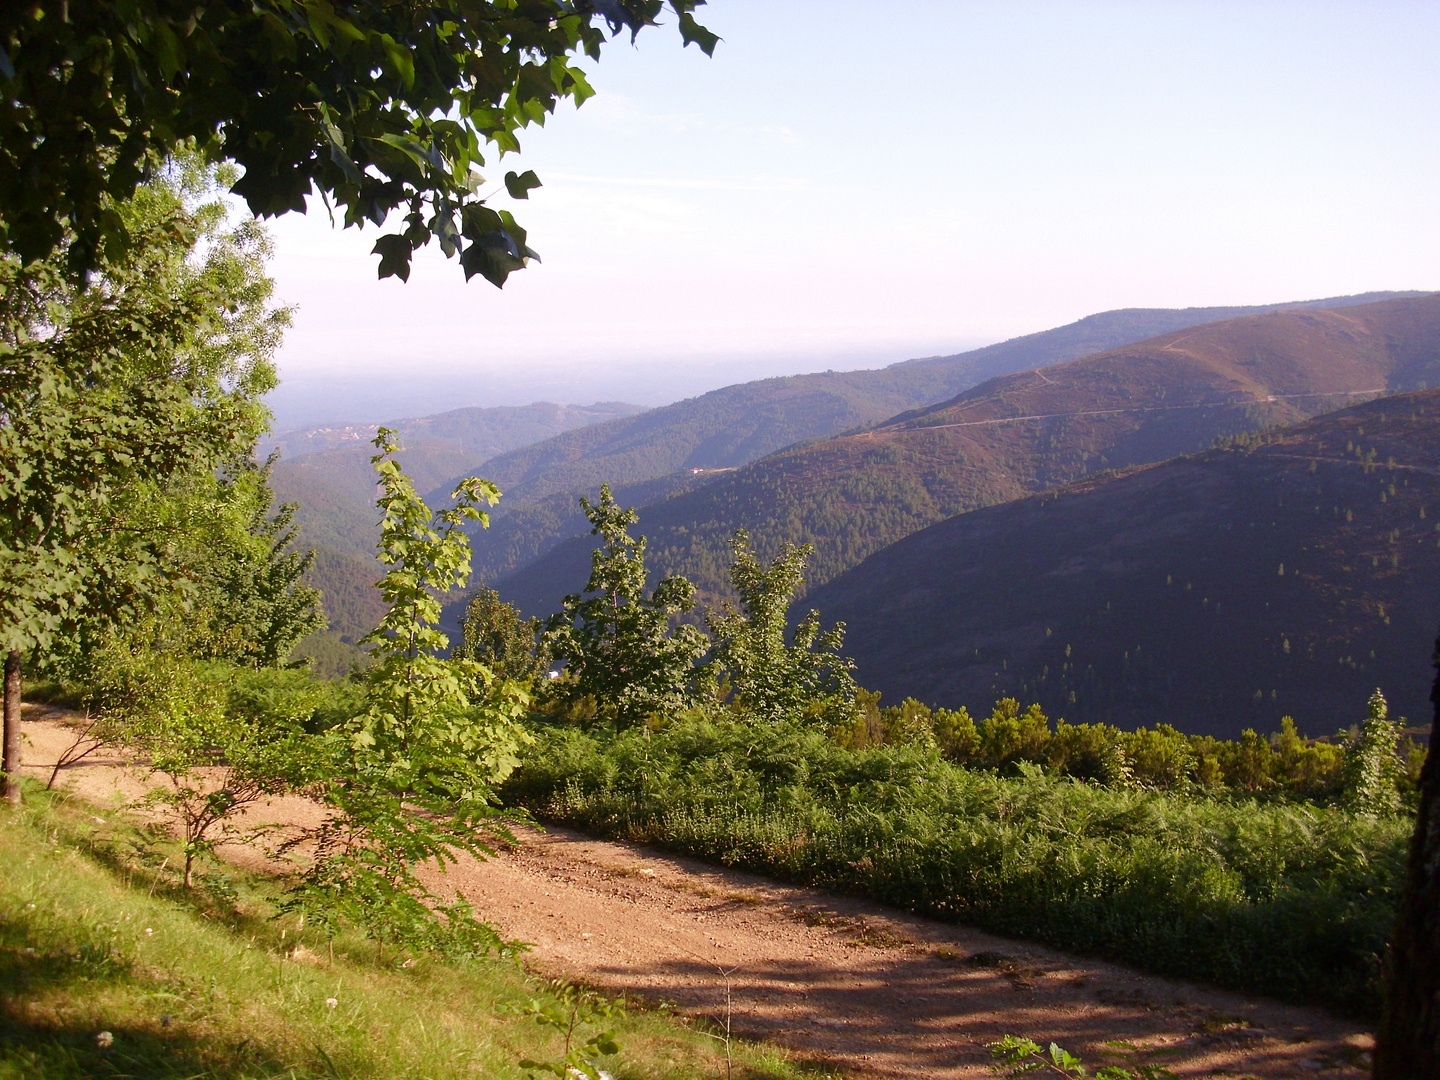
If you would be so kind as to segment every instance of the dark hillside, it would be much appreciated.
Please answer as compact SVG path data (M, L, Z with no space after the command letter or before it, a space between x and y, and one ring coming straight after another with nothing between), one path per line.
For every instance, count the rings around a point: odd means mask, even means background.
M814 543L810 582L821 585L892 542L949 516L1042 492L1104 469L1154 462L1209 447L1216 438L1291 422L1374 395L1440 382L1440 299L1439 295L1383 302L1339 311L1290 312L1248 317L1192 328L1046 369L996 378L937 406L905 415L877 428L785 450L646 509L640 521L660 573L684 573L712 595L724 591L730 532L745 526L767 558L785 541ZM547 612L582 582L589 537L568 542L497 586L528 611Z
M498 577L537 558L565 538L586 530L575 499L607 482L616 487L672 477L668 492L696 485L690 470L730 469L755 461L793 444L879 423L905 410L927 407L996 376L1042 367L1215 320L1279 311L1345 307L1390 297L1425 294L1370 293L1363 296L1241 308L1131 309L1094 314L1071 324L961 354L909 361L878 370L821 373L738 384L638 415L572 432L491 459L480 470L506 493L491 532L477 547L477 569L488 578ZM431 497L448 492L452 478Z
M1208 452L952 518L880 551L805 600L849 625L847 649L859 662L859 679L894 703L909 694L936 705L987 708L998 696L1013 695L1073 722L1104 721L1129 727L1167 722L1187 731L1234 738L1246 727L1269 732L1288 713L1310 734L1328 734L1359 719L1371 689L1382 686L1395 713L1426 718L1431 646L1440 616L1440 389L1376 400Z

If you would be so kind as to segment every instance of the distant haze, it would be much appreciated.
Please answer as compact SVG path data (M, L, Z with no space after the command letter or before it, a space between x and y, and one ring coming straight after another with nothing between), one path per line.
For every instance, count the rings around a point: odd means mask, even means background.
M445 360L400 364L394 369L357 365L347 371L330 366L282 370L282 385L269 396L277 432L329 422L375 423L431 414L465 406L525 405L539 400L581 405L603 400L655 406L695 396L731 383L817 371L881 367L908 359L962 352L990 343L988 339L959 337L937 342L920 341L912 347L854 344L777 352L772 349L739 356L693 355L678 347L671 355L601 360L534 359L525 363L465 363Z

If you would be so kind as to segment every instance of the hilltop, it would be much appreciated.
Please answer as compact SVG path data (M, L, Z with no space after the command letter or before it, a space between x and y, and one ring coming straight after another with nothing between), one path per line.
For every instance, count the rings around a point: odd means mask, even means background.
M1383 687L1395 714L1426 718L1431 650L1440 604L1440 389L1380 399L1164 464L1086 480L1051 493L954 517L897 542L815 592L804 603L848 624L847 650L859 661L859 679L895 702L910 694L933 704L987 709L998 696L1016 696L1074 722L1101 721L1127 726L1167 722L1191 732L1235 738L1246 726L1268 732L1287 714L1316 736L1356 722L1373 687Z
M724 594L730 534L745 526L767 558L785 542L812 542L811 587L827 582L889 544L947 517L1045 491L1101 470L1154 462L1206 448L1219 438L1295 421L1372 396L1440 382L1440 294L1333 310L1290 311L1244 317L1170 333L1046 369L1001 376L931 407L906 413L871 429L794 447L717 477L698 489L647 507L641 519L657 573L685 573L712 596ZM554 611L562 595L584 584L590 537L578 537L496 585L527 612Z
M601 483L626 489L639 506L698 487L724 473L796 444L880 424L904 411L928 407L1001 375L1043 367L1189 327L1245 315L1339 307L1420 294L1372 293L1360 296L1251 307L1119 310L1095 314L1070 324L960 354L907 361L877 370L820 373L737 384L638 415L567 433L472 465L506 492L489 533L477 535L476 572L490 580L530 563L566 538L587 531L577 504L579 494L593 495ZM433 501L444 498L454 484L453 476L430 493Z

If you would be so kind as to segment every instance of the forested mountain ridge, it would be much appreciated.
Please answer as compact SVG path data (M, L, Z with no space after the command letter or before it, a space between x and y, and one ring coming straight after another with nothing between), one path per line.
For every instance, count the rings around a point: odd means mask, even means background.
M493 579L530 562L561 541L587 529L576 502L579 494L593 495L602 482L617 488L662 481L653 499L697 486L713 478L690 470L734 469L797 443L880 423L905 410L928 407L994 377L1074 359L1167 332L1237 316L1278 311L1344 307L1385 298L1423 294L1370 293L1360 296L1249 307L1169 309L1125 309L1095 314L1066 325L956 355L907 361L877 370L820 373L737 384L632 417L566 433L471 466L506 492L490 530L477 545L477 573ZM453 477L430 493L432 502L447 496Z
M804 603L848 624L847 650L859 663L858 678L894 702L910 694L935 705L981 707L1003 695L1016 695L1072 722L1171 723L1186 731L1234 738L1246 727L1268 732L1287 714L1315 736L1349 724L1373 687L1382 686L1395 714L1426 718L1433 630L1440 617L1440 389L1375 400L1178 460L1082 481L1056 491L950 518L889 546L811 594Z
M587 406L541 402L521 406L468 406L428 415L384 423L412 443L448 446L480 460L575 428L644 411L644 407L620 402L600 402ZM277 448L287 460L301 455L359 444L368 449L379 424L326 424L276 432L260 440L259 452L263 455Z
M869 430L792 448L721 476L699 489L647 507L640 519L658 573L684 573L711 595L724 593L730 533L745 526L767 558L786 542L811 542L817 547L810 568L811 588L832 579L882 547L948 516L1044 491L1103 469L1153 462L1203 449L1220 436L1249 432L1343 406L1355 398L1440 382L1440 294L1331 311L1302 311L1250 316L1177 332L1039 371L1001 376L943 403ZM546 612L585 579L590 538L575 539L498 584L504 594L528 611Z
M376 536L375 477L369 461L375 451L371 443L378 425L329 426L279 433L261 442L261 454L277 449L281 455L270 476L279 501L298 503L297 519L307 543L362 557L373 555ZM398 431L406 449L397 457L424 490L478 461L561 432L643 411L638 406L609 402L581 407L542 402L520 407L464 408L424 417L394 421L386 425Z

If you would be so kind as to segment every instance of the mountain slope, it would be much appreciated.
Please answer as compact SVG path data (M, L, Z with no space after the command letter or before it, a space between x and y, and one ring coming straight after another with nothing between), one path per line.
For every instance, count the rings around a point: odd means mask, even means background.
M737 468L793 444L881 422L904 410L931 405L994 377L1069 360L1183 328L1244 315L1321 307L1337 308L1388 297L1424 294L1371 293L1363 296L1240 308L1130 309L1094 314L1071 324L961 354L909 361L878 370L820 373L739 384L631 417L567 433L472 466L506 492L490 532L477 546L477 572L490 579L520 567L586 527L577 507L578 494L593 494L602 482L617 487L672 477L665 487L672 494L709 479L692 471ZM431 494L433 499L449 493L453 477Z
M281 457L272 470L271 483L279 502L297 502L303 543L365 557L373 554L376 535L374 472L370 464L377 425L323 427L285 433L269 438L261 451L280 450ZM465 408L426 417L393 421L386 425L397 431L404 449L397 457L421 490L426 490L485 458L565 431L641 412L640 407L619 403L600 403L586 407L539 402L525 407Z
M1431 675L1430 654L1440 607L1440 392L1426 390L1373 401L1200 454L948 519L876 553L805 600L848 625L846 650L858 660L860 681L895 703L909 694L936 705L987 709L999 695L1039 701L1051 715L1130 726L1168 721L1184 730L1234 738L1246 727L1272 731L1286 713L1314 735L1358 721L1370 690L1382 686L1396 714L1424 718Z
M1002 376L935 406L899 417L875 429L795 447L723 475L700 488L646 508L641 520L657 572L686 574L711 595L725 590L729 534L745 526L766 558L785 542L813 542L810 585L821 585L886 545L949 516L1044 491L1103 469L1157 461L1208 447L1215 438L1297 420L1371 395L1440 382L1440 294L1331 311L1286 312L1254 316L1191 328L1039 371ZM502 593L528 611L549 611L584 578L590 538L581 536L499 583Z

